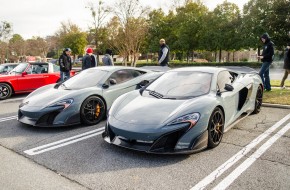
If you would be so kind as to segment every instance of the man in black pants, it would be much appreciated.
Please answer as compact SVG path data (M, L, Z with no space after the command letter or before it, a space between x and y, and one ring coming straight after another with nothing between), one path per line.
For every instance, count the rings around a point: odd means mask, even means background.
M262 55L257 57L260 58L262 62L262 66L260 70L259 74L262 80L264 87L266 91L271 91L271 86L270 81L269 70L273 60L274 56L274 44L270 39L270 35L269 37L268 33L264 33L260 38L263 44L264 44L263 51Z
M166 44L164 39L160 39L160 42L159 40L160 47L158 59L158 64L161 66L168 66L169 60L169 56L170 50L168 46Z
M65 48L65 49L59 59L60 71L60 77L62 82L70 78L70 72L72 68L72 63L70 55L71 55L71 49L69 48Z

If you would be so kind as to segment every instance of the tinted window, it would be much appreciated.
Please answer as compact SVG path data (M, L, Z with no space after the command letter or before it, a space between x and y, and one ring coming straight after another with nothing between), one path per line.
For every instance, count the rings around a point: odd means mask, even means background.
M107 71L98 70L94 69L88 69L81 72L73 77L69 79L63 83L66 89L79 89L91 87L95 86L101 82L103 78L107 75Z
M217 88L221 91L226 91L224 90L225 84L231 84L232 82L233 77L232 76L228 71L221 71L218 75L217 84Z
M137 70L131 70L131 71L133 78L139 77L140 76L146 73L146 72L141 71Z
M133 77L131 70L127 69L123 70L120 70L113 73L109 78L109 80L112 79L116 80L116 84L119 84L127 81L132 79Z
M146 90L150 92L156 92L164 98L179 98L194 97L203 95L209 93L211 84L212 74L208 73L199 72L185 71L175 71L177 72L171 71L173 72L168 72L164 74L150 85L148 86Z

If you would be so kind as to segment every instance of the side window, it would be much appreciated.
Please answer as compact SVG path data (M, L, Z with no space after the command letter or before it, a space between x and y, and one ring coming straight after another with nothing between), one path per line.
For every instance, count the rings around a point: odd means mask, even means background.
M113 73L109 78L110 79L108 80L113 79L116 81L116 84L119 84L127 81L132 79L133 78L132 74L129 69L125 69L127 70L120 70Z
M218 89L222 92L226 90L224 90L225 84L231 84L232 82L232 75L227 71L222 71L218 74L217 83L217 89Z
M44 65L38 65L38 67L37 74L48 73L48 65L46 64L42 64Z
M146 73L146 72L141 71L137 70L131 70L131 71L133 78L139 77L140 76Z
M5 66L3 70L4 74L5 72L9 72L10 71L8 67L10 66Z

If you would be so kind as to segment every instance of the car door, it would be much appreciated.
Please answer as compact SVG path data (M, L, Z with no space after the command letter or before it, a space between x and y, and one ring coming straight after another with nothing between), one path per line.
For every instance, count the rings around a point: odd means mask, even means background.
M42 70L42 74L44 78L45 85L52 84L58 82L60 78L60 75L59 66L58 66L51 64L44 64L41 66L43 66Z
M219 95L225 111L225 120L226 124L231 123L234 119L238 111L237 109L238 107L238 98L237 88L235 88L235 85L233 80L233 76L231 75L229 71L222 71L218 74L217 79L217 89L220 95ZM227 91L225 88L226 84L229 84L234 87L234 89L231 91Z
M136 84L135 84L131 82L134 78L130 69L124 69L116 71L115 72L111 74L106 82L106 83L108 86L109 87L103 90L103 95L107 102L107 105L110 107L115 99L122 95L123 94L136 89Z
M21 78L20 76L18 79L18 83L19 91L32 91L44 85L45 85L45 83L43 75L41 72L43 67L42 68L41 64L30 64L23 74L22 72Z

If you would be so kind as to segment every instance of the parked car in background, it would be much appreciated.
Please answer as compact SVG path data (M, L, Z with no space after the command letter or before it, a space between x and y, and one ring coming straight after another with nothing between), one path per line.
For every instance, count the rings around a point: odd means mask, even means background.
M9 72L8 75L0 75L0 101L9 98L12 94L16 94L32 92L34 90L45 85L56 83L60 81L60 75L59 66L55 65L51 63L19 63L19 65ZM71 76L75 75L75 71L71 71Z
M3 63L5 64L1 64L0 67L0 75L6 75L18 65L20 63Z

